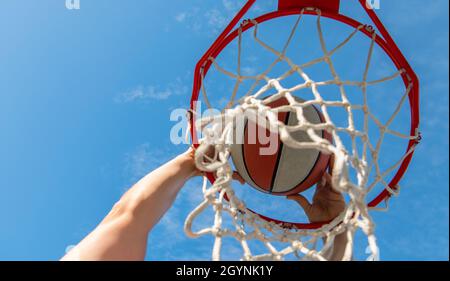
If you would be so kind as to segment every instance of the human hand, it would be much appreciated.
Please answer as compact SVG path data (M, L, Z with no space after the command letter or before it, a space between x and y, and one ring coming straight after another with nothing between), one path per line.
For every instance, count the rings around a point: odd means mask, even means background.
M195 149L191 146L185 153L191 160L194 165L195 165L195 159L194 161L195 153ZM232 178L232 179L237 181L242 184L245 184L245 180L235 171L233 171ZM200 170L197 168L195 168L195 173L194 171L193 176L204 176L205 174L205 172ZM212 158L214 154L214 150L212 148L208 151L207 155L208 157Z
M344 198L341 193L337 192L332 188L331 177L327 172L323 176L321 181L317 184L315 194L314 194L312 203L309 202L307 198L300 194L291 195L287 196L287 199L296 201L304 210L310 222L314 223L317 222L328 222L332 220L341 214L344 210L346 205Z

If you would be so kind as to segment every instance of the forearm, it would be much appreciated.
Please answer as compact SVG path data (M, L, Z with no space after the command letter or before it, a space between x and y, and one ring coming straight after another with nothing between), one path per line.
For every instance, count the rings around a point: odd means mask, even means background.
M347 231L344 231L344 232L335 236L333 246L331 250L331 253L328 259L332 261L341 261L344 259L346 252L347 244L348 240L347 235ZM349 260L351 260L352 256L349 252L350 255L348 259Z
M134 222L138 224L147 231L150 231L171 206L176 196L187 180L193 176L196 171L194 163L188 152L177 157L155 170L148 174L138 182L129 190L124 195L114 207L119 213L124 212L132 214ZM114 218L114 209L111 214ZM107 222L109 215L105 219Z
M62 260L144 260L147 241L148 233L170 207L175 199L177 194L187 180L196 173L195 166L190 153L184 153L148 174L126 192L100 224L70 252Z

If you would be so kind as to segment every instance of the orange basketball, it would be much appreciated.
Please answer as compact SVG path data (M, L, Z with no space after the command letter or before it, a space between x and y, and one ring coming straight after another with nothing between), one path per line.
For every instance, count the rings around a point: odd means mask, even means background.
M263 192L275 195L289 195L299 193L309 188L319 181L329 165L330 156L316 149L295 149L283 144L280 139L277 133L271 132L267 129L246 120L243 137L238 143L233 145L231 150L231 154L233 162L237 171L248 184ZM308 122L315 124L324 123L324 118L321 112L315 106L311 105L303 108L303 113ZM271 154L260 153L273 144L268 143L262 144L258 137L251 138L250 134L256 130L251 127L256 128L257 136L261 129L272 141L276 142L277 149ZM296 113L292 112L283 112L278 115L278 119L285 124L290 125L295 125L297 121ZM311 142L310 138L305 131L297 131L291 135L297 142ZM285 98L281 98L267 105L273 108L289 104ZM320 135L331 142L332 138L330 134L324 130L316 132ZM296 98L301 102L303 100Z

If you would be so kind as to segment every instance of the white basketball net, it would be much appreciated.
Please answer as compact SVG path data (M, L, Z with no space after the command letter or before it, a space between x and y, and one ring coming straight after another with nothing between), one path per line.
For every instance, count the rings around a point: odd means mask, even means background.
M368 260L379 260L379 253L374 232L374 223L368 211L366 195L377 184L381 184L395 196L398 190L389 187L385 179L388 174L398 167L406 156L413 151L414 147L392 166L382 171L377 159L384 136L388 134L409 140L418 138L389 129L389 127L407 98L412 87L412 83L407 87L394 112L387 122L383 124L371 111L367 103L367 87L390 80L402 75L403 69L387 77L374 81L367 80L370 63L375 42L375 32L370 26L362 25L357 28L341 43L331 50L326 48L321 26L320 10L314 9L317 14L317 28L324 56L299 66L285 56L286 50L301 20L303 11L298 18L282 51L277 51L258 38L258 24L254 22L253 38L263 47L278 57L261 75L251 76L242 76L239 69L236 74L226 70L219 66L214 59L210 58L215 68L222 73L236 80L237 86L246 79L257 81L265 80L267 84L253 94L249 91L244 97L234 102L235 89L227 110L218 115L198 120L196 126L202 129L203 137L196 151L196 164L200 170L214 173L216 180L211 186L205 176L203 188L204 200L190 213L185 222L185 231L190 238L210 234L215 237L212 255L212 260L220 260L223 237L233 237L239 241L243 251L242 260L282 260L291 255L303 260L328 260L336 235L347 232L347 244L343 260L352 260L354 233L359 228L366 235L370 252ZM233 131L234 122L225 120L232 120L243 112L250 120L268 119L271 130L278 130L280 138L287 146L302 149L317 149L324 153L334 154L335 159L332 177L333 189L348 195L349 201L344 212L330 223L319 228L311 230L288 228L269 222L246 210L246 205L235 194L231 185L232 173L229 141ZM333 54L346 45L360 29L367 29L373 34L364 72L361 81L345 81L340 78L334 67L332 60ZM328 66L334 79L327 81L313 81L306 72L307 67L324 61ZM192 230L193 221L210 206L215 214L213 225L199 230ZM346 110L348 117L348 127L339 127L334 124L326 110L330 107L340 107ZM314 105L321 110L326 122L319 124L310 124L303 115L303 107ZM364 98L364 104L350 104L344 87L352 86L359 87ZM320 93L320 86L335 85L340 89L341 100L326 100ZM296 112L299 124L288 126L278 121L277 112ZM278 62L284 62L291 66L289 70L278 78L267 77L270 71ZM303 89L310 89L314 96L313 100L297 102L291 94ZM267 249L266 254L254 255L248 241L253 239L260 240ZM299 75L304 82L291 88L283 88L283 80L292 75ZM369 119L373 120L380 131L374 145L369 141ZM299 130L307 132L312 142L298 142L291 137L292 133ZM354 110L362 110L364 118L364 128L355 128ZM284 96L288 100L289 105L271 109L267 104ZM326 130L333 136L333 144L319 136L319 130ZM345 147L338 133L344 133L351 137L351 147ZM242 24L239 30L239 57L241 54L241 44L242 28L248 21ZM274 88L277 93L266 99L262 99L263 95ZM352 182L349 174L351 168L357 175L357 182ZM209 104L206 90L202 86L203 100ZM206 156L207 151L211 151L211 146L215 147L215 154L211 157ZM283 242L285 246L278 250L273 242ZM224 226L224 219L231 220L232 228ZM369 173L376 173L375 180L369 182ZM362 145L362 149L357 148L357 139Z

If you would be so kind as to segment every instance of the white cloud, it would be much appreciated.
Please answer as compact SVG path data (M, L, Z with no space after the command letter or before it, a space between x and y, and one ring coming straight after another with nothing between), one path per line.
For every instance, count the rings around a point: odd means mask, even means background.
M138 87L130 91L122 93L118 99L116 99L116 101L127 102L131 102L137 100L151 99L162 100L166 99L172 95L172 93L171 92L167 90L163 90L159 91L153 86L148 86L147 88L141 87L143 86L138 86Z
M188 91L188 87L179 77L175 81L169 84L164 88L157 87L152 85L144 87L145 86L139 86L129 91L121 93L114 98L114 101L118 103L126 103L130 102L139 101L158 100L156 101L166 100L173 96L187 95Z
M251 76L256 74L257 72L257 71L254 67L250 67L248 66L246 67L242 67L242 74L244 75Z
M185 21L188 15L186 12L182 12L180 13L175 16L175 20L178 22L180 22L180 23Z
M206 11L204 15L209 26L213 28L216 31L220 31L227 23L227 18L220 10L216 9L212 9L207 11Z
M222 3L224 7L227 11L231 11L234 12L238 10L243 6L243 2L242 1L230 0L222 0Z
M175 21L179 23L183 23L187 28L193 31L198 32L204 31L210 34L214 35L221 31L228 22L235 14L244 4L244 1L226 0L222 0L221 4L207 10L206 9L192 8L186 11L179 12L175 17Z
M133 183L148 173L162 164L173 156L172 154L166 151L162 147L157 148L153 148L149 143L145 143L138 146L132 151L125 155L125 170L126 176L130 178Z

